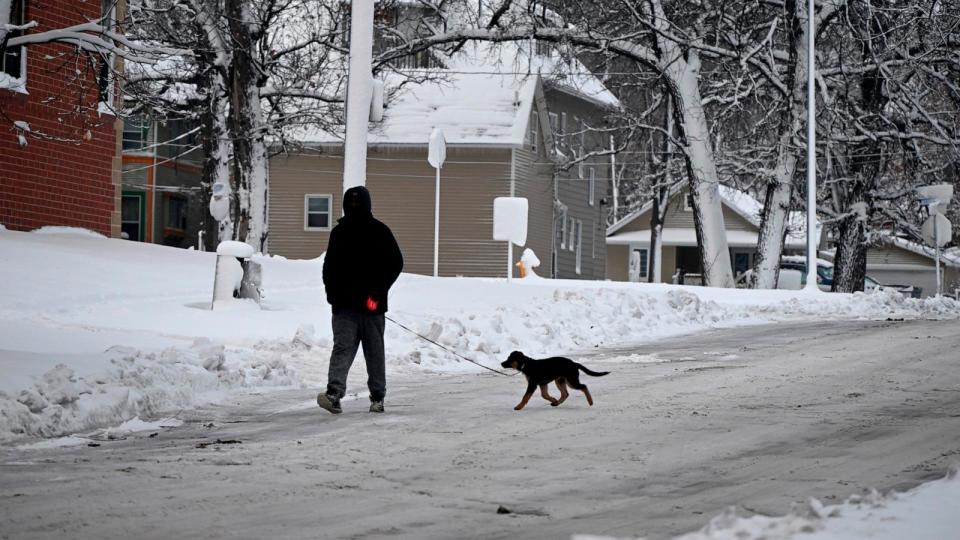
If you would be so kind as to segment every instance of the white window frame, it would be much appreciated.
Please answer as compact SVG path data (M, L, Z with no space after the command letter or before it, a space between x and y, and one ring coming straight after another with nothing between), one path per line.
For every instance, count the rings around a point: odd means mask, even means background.
M576 247L576 239L575 234L576 228L576 219L570 216L569 221L569 234L568 249L571 251L575 251Z
M303 221L304 231L317 232L327 232L332 230L333 214L333 194L322 194L312 193L304 195L304 214ZM309 226L309 216L311 213L309 210L309 200L312 198L328 198L328 208L327 213L329 216L327 227L313 227ZM312 212L315 214L319 214L323 212Z
M638 263L638 278L641 280L645 280L649 279L649 265L650 261L649 256L649 248L634 248L633 251L643 253L642 257L639 257L640 261ZM644 265L644 258L646 259Z
M577 147L572 141L570 145L575 151L575 153L579 153L582 149L582 137L579 137L579 142L581 143ZM575 115L573 118L573 122L575 126L579 126L583 124L579 117Z
M539 133L538 126L538 113L534 110L531 122L530 136L531 142L531 151L534 153L538 153L538 137Z
M688 191L689 192L684 192L683 200L682 205L683 203L683 210L689 212L693 212L692 203L692 193Z
M26 86L28 78L27 63L28 47L25 45L21 45L20 65L20 77L15 79L4 72L0 72L0 76L8 78L18 84L7 87L4 89L19 93L26 94L28 93ZM13 0L13 2L20 2L22 7L23 17L21 24L27 23L26 12L26 4L27 0ZM14 5L11 2L11 10Z
M561 216L561 234L560 249L567 249L568 237L567 223L568 217L567 210L563 209Z
M588 203L591 207L595 205L595 197L596 175L596 169L593 165L588 168Z
M559 114L552 112L548 113L550 126L551 130L555 136L558 132L559 126Z
M578 119L580 132L579 133L579 146L582 152L586 147L586 125L583 118Z
M597 226L597 221L592 219L591 224L592 228L591 229L591 244L592 242L591 251L591 259L595 260L597 256L596 252L597 250L596 232L598 227Z
M576 234L575 241L576 245L575 252L575 271L579 276L582 272L582 220L576 220L575 224L576 226Z

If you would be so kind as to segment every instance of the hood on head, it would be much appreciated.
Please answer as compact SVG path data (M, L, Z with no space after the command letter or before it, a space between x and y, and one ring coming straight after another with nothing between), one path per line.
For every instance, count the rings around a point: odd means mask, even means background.
M343 212L345 216L351 216L358 217L372 214L372 205L371 196L367 188L360 186L356 186L347 190L344 195L343 202Z

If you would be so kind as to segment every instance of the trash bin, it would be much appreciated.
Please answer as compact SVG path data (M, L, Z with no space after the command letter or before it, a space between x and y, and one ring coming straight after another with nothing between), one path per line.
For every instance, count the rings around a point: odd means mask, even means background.
M213 294L211 309L220 301L227 301L237 298L254 300L259 304L262 295L261 286L262 272L260 264L251 259L254 253L253 247L243 242L231 241L225 241L218 244Z

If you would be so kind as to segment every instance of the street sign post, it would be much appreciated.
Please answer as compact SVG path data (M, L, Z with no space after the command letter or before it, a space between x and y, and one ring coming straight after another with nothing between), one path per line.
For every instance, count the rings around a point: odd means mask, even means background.
M940 266L940 249L949 242L952 237L952 224L944 215L953 195L953 187L950 183L917 187L916 195L920 203L926 210L929 216L922 226L921 231L923 239L935 248L936 297L941 296L942 288Z
M494 201L494 221L493 236L494 240L504 241L508 242L507 267L507 279L509 283L512 279L513 259L513 245L523 246L526 242L528 223L528 199L520 197L496 197Z
M434 128L429 137L428 158L428 162L436 169L435 194L435 213L434 246L433 273L434 277L438 277L439 242L439 231L440 189L440 169L445 161L446 145L444 134L440 128Z

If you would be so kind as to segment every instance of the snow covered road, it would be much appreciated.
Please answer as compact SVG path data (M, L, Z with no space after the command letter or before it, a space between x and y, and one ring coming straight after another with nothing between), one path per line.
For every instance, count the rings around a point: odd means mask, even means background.
M813 496L831 504L868 488L902 489L942 476L951 464L960 462L960 371L957 321L870 322L862 321L770 325L721 330L578 358L592 368L613 371L612 376L587 380L598 404L589 409L579 392L558 409L535 397L523 412L513 411L525 381L491 374L401 375L391 377L385 416L366 413L366 398L344 403L345 413L337 418L317 409L311 391L287 390L234 398L231 402L180 414L183 426L135 433L124 439L45 450L0 449L0 538L178 538L566 538L575 533L662 538L695 530L730 504L761 514L785 514L792 503ZM497 514L500 505L513 513Z

